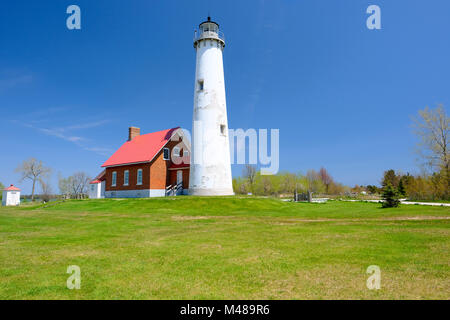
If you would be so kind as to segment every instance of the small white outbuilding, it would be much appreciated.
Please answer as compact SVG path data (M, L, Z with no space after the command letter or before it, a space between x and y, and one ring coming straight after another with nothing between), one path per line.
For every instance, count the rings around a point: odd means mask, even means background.
M16 187L14 187L11 183L10 187L4 189L2 195L2 206L16 206L20 204L20 189Z
M105 177L106 171L107 170L103 170L94 180L90 182L90 185L88 191L88 195L90 199L96 199L105 198L105 194L106 180L105 182L106 176Z
M88 191L88 195L90 199L97 199L104 198L105 192L105 180L101 181L99 180L95 180L90 182L89 190Z

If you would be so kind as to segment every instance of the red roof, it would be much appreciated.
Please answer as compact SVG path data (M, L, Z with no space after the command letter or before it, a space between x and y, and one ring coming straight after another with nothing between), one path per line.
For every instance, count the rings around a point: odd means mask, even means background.
M169 129L152 133L141 135L136 137L132 140L124 143L101 167L105 167L128 164L133 163L150 162L170 139L175 131L179 129L179 127Z
M95 179L91 181L90 184L93 184L100 183L104 180L105 180L106 177L105 176L106 170L104 169L101 173L94 178Z
M20 191L20 189L16 187L13 186L13 184L11 184L10 187L3 189L6 191Z

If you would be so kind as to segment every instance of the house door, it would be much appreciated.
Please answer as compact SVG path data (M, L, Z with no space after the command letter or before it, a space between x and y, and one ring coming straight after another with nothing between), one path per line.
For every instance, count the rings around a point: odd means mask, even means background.
M177 173L177 185L181 183L182 183L182 179L183 175L182 174L182 170L178 170Z

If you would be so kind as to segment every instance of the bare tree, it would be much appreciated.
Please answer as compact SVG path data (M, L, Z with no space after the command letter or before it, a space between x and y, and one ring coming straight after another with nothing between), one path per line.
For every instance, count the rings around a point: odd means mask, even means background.
M288 172L281 174L280 175L280 192L292 193L295 191L297 179L296 175Z
M58 186L60 193L63 197L64 198L70 198L71 191L69 178L65 178L60 174L62 173L58 173Z
M269 176L265 175L262 177L262 181L263 193L265 195L269 195L272 191L272 182Z
M449 144L449 130L450 118L447 116L443 105L439 105L436 109L430 109L427 107L423 110L419 110L419 117L413 119L413 127L420 140L418 144L418 153L424 160L426 165L427 165L433 170L443 171L446 177L448 185L450 186L450 182L449 167L450 163Z
M69 177L69 185L71 189L72 193L77 199L81 198L85 195L87 194L89 183L92 179L84 172L75 172L73 176Z
M249 185L251 192L255 191L253 189L256 177L256 170L255 166L249 165L250 164L246 164L243 171L243 175L247 181Z
M326 192L328 195L329 191L329 187L333 180L331 176L324 167L321 167L320 172L319 170L319 174L320 176L322 181L326 188Z
M64 198L74 198L78 199L82 198L86 195L88 191L89 183L91 179L87 173L83 172L76 172L71 176L64 178L60 173L58 176L58 184L59 190L61 194Z
M38 182L40 182L41 192L41 197L43 201L47 202L51 199L52 193L52 188L49 179L45 180L42 179Z
M15 171L21 174L20 182L27 179L32 181L32 195L31 200L34 201L34 196L36 184L39 181L45 179L49 176L51 172L50 168L44 166L42 161L39 161L34 158L30 158L27 160L23 161L23 163L17 167Z

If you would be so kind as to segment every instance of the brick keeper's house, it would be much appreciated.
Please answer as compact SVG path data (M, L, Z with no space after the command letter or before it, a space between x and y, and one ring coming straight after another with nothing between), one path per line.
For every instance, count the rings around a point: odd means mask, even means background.
M159 197L170 195L188 194L189 182L190 144L180 127L140 135L140 129L135 127L129 127L129 139L101 166L105 168L90 184L89 191L89 198L130 198Z

